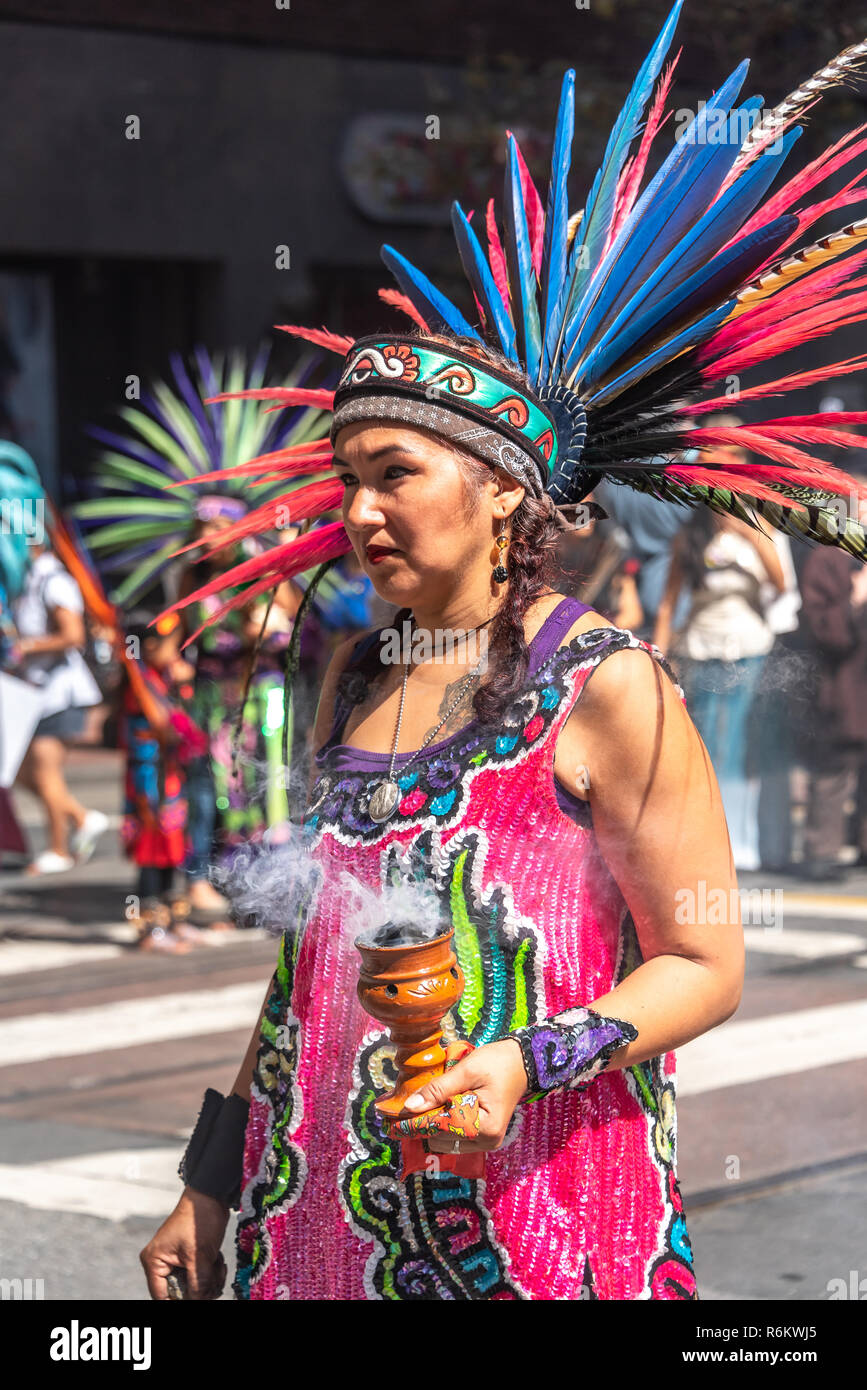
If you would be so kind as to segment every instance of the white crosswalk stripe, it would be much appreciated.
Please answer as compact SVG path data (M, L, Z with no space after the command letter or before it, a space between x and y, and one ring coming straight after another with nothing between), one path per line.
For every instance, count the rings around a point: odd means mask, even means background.
M735 1017L677 1050L678 1095L705 1094L710 1091L810 1070L867 1057L867 1000L858 1000L740 1021Z
M770 927L745 926L743 930L746 949L765 954L788 956L810 960L831 956L846 955L862 950L865 944L865 937L851 933L816 931L786 927L778 929Z
M88 965L98 961L116 958L124 954L124 948L121 944L62 941L52 941L9 940L0 942L0 977L36 972L65 966Z
M185 1145L180 1139L177 1146L106 1151L44 1161L29 1161L25 1164L0 1164L0 1200L13 1201L34 1209L93 1215L107 1220L121 1221L134 1216L151 1217L160 1222L171 1211L182 1189L176 1169Z
M74 1009L0 1020L0 1061L4 1067L51 1059L140 1046L154 1042L245 1029L251 1030L261 1007L267 982L265 978L256 982L179 992Z

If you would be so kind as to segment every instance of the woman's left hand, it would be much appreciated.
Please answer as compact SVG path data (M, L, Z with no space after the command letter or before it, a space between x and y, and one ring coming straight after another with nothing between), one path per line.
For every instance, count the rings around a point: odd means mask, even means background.
M437 1078L407 1098L405 1109L413 1114L410 1128L406 1121L395 1121L388 1129L389 1137L397 1139L413 1137L426 1139L428 1151L447 1154L483 1152L498 1149L503 1141L514 1111L527 1089L527 1079L519 1044L515 1039L507 1038L473 1050ZM476 1103L467 1108L478 1121L478 1130L474 1138L457 1137L455 1125L443 1127L448 1102L454 1097L468 1096L476 1097Z

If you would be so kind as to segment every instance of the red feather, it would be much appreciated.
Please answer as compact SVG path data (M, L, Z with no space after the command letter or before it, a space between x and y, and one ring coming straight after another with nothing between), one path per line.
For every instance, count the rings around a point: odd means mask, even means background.
M659 82L636 156L627 162L622 172L615 197L615 212L604 250L607 250L634 205L646 168L651 148L656 136L669 119L671 112L662 115L673 78L675 67L682 52L681 48L666 68Z
M792 486L803 485L836 493L848 494L854 486L867 498L867 482L861 483L845 472L821 461L787 443L772 436L766 436L761 433L761 426L740 426L736 427L701 428L685 433L681 438L701 449L716 444L739 448L762 455L788 466L785 475L775 474L776 479ZM766 466L759 464L744 465L745 472L754 470L757 476L767 475Z
M354 341L351 337L334 333L324 328L318 329L295 325L274 325L278 330L297 337L301 338L328 349L342 356L346 354L352 346Z
M166 608L162 617L238 584L259 583L268 588L344 553L352 548L343 523L338 521L304 534L288 544L271 547L265 553L243 562L218 575L195 591ZM231 600L225 612L249 600L252 591L248 589ZM216 619L212 617L203 626L211 625Z
M783 286L777 293L744 312L731 322L723 324L706 345L706 351L715 354L744 342L753 334L767 329L770 325L805 309L826 303L829 299L829 292L847 280L846 290L850 291L867 286L864 278L848 279L867 264L867 249L817 270L788 286Z
M206 404L235 399L246 399L266 401L280 401L283 405L308 406L317 406L328 411L333 408L334 391L322 389L290 388L280 388L274 387L242 390L237 392L222 393L204 399Z
M866 124L850 131L811 161L760 207L738 232L738 237L746 235L778 217L819 184L867 149L867 139L845 148L853 140L867 129Z
M867 354L810 371L791 374L773 381L738 391L736 397L722 396L694 403L688 409L688 414L697 415L711 411L730 410L734 404L740 405L744 401L782 394L809 386L825 380L864 369L867 365Z
M738 494L763 500L779 502L783 505L790 505L789 501L781 494L768 487L745 467L744 472L710 468L706 466L687 464L670 464L664 470L666 476L671 476L677 481L713 487L725 487Z
M486 223L489 251L488 258L492 274L504 304L508 305L510 301L505 255L497 228L494 207L494 200L490 199L487 206Z
M534 184L516 139L512 135L521 179L523 200L531 248L532 262L537 278L540 274L544 242L545 213L537 190ZM506 131L507 138L512 132Z
M197 474L194 479L184 479L164 484L166 490L209 482L224 482L227 478L241 476L255 476L270 472L279 477L286 477L323 470L331 465L331 442L325 439L324 446L328 451L303 454L295 453L298 448L312 448L312 444L292 447L284 450L278 450L237 465L205 474Z
M379 288L378 293L379 298L384 302L404 313L411 319L425 332L430 332L428 325L410 299L399 291L389 288Z
M861 321L867 314L867 294L859 293L837 299L791 316L773 332L767 333L758 330L747 337L745 343L714 364L714 375L718 377L736 373L771 357L777 356L816 337L825 335L844 325ZM711 339L698 356L702 365L711 358L715 350Z
M836 412L817 413L805 415L779 417L775 419L762 421L761 428L816 425L859 424L867 423L867 411L834 411Z
M293 575L304 572L295 562L286 570L285 553L291 546L277 546L268 553L275 557L274 570L232 598L228 600L186 639L184 646L189 646L205 628L221 622L228 613L251 602L262 594L266 594ZM337 537L321 548L320 553L303 568L310 569L329 560L335 560L353 548L349 538L344 531L342 537ZM224 581L233 583L232 576L236 570L229 570ZM195 602L198 594L191 594L185 603ZM312 534L321 537L323 531L316 531ZM204 589L200 589L199 594L203 594Z
M212 535L188 543L172 553L176 556L201 547L212 553L252 536L315 518L340 506L343 492L342 484L336 478L311 484L264 503L230 526Z

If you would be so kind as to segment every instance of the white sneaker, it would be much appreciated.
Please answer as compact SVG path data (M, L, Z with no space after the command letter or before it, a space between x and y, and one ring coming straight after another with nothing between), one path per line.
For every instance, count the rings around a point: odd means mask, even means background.
M86 863L92 856L99 838L108 829L109 823L108 817L100 811L92 810L87 812L84 822L70 837L70 849L75 861L79 864Z
M46 850L37 855L28 868L27 872L32 875L42 875L53 874L68 871L75 867L75 860L69 856L60 855L51 850Z

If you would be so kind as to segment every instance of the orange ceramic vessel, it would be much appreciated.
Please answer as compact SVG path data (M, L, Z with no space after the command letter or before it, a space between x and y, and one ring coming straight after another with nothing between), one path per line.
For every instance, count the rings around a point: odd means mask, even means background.
M390 1121L403 1116L405 1098L443 1072L446 1060L442 1039L441 1020L463 995L464 979L452 946L453 928L433 939L407 945L379 946L371 944L368 938L360 937L354 942L362 958L357 993L366 1012L387 1026L396 1048L397 1082L393 1091L376 1102L376 1109Z

